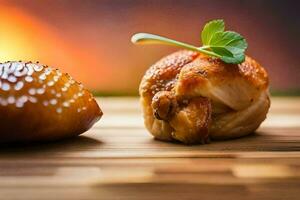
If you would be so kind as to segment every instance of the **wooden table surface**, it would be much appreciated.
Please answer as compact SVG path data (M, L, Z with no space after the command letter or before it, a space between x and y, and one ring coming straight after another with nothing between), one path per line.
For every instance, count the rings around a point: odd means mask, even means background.
M39 144L27 146L6 146L0 148L0 199L39 199L115 199L119 200L128 199L142 200L147 199L181 200L188 199L274 199L283 200L300 199L300 98L272 98L272 106L267 119L259 129L255 135L234 140L217 142L206 145L185 146L180 144L171 144L153 140L144 128L137 98L101 98L99 102L105 114L101 120L90 130L81 136L73 139L47 144Z

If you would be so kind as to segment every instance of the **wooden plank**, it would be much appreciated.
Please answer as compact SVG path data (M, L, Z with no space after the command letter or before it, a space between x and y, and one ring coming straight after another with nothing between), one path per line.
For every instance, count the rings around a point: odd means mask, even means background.
M268 118L255 135L234 140L214 142L207 145L186 146L178 143L167 143L154 140L144 127L137 98L99 98L99 102L104 111L105 115L96 126L81 136L73 139L58 142L42 144L34 144L23 146L0 146L0 199L62 199L154 199L197 199L201 198L212 199L299 199L300 177L300 98L272 98L272 106Z
M47 144L38 144L29 146L13 147L6 147L2 150L2 154L1 158L23 158L27 156L32 158L37 157L43 157L48 156L60 158L76 157L95 158L174 158L191 157L189 158L202 157L221 157L272 156L282 157L288 155L292 157L299 157L298 151L300 150L300 136L297 129L292 129L288 130L284 129L263 129L255 135L234 140L222 141L215 141L208 145L201 145L187 146L177 143L167 143L155 140L143 129L123 129L121 134L120 130L104 129L93 129L80 137L70 140Z

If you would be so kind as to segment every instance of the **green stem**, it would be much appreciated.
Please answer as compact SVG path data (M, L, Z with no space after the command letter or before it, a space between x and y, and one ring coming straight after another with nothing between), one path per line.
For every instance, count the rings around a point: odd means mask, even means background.
M216 57L220 57L220 56L206 49L210 48L206 46L198 47L185 43L181 42L171 39L157 35L146 33L138 33L134 35L133 35L131 39L132 42L136 44L163 44L181 47L186 49L194 51L201 52L208 55Z

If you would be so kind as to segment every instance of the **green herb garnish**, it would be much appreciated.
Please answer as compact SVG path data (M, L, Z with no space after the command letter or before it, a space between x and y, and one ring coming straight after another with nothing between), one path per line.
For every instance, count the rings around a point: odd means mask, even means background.
M245 59L245 55L244 53L247 47L247 43L245 39L239 34L235 32L231 31L225 31L225 25L223 20L214 20L207 23L204 27L201 34L201 38L203 46L198 47L188 44L157 35L146 33L138 33L132 36L131 41L137 44L164 44L176 46L195 51L201 52L210 56L219 58L226 63L238 64L243 62Z

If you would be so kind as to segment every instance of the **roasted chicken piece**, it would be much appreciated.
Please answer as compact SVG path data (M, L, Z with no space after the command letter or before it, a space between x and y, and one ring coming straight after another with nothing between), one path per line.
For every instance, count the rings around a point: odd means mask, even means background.
M144 116L145 126L156 139L167 141L179 141L187 144L206 143L211 139L216 140L234 138L244 136L254 132L266 117L270 104L268 89L268 75L261 65L251 58L247 56L244 62L240 64L227 64L218 59L207 56L203 54L191 51L183 50L172 54L162 59L148 69L142 80L139 89Z
M0 64L0 142L21 142L44 141L51 141L78 135L86 131L97 121L101 118L102 112L91 93L86 90L81 84L77 82L69 75L61 72L60 70L36 63L24 62L8 62Z

